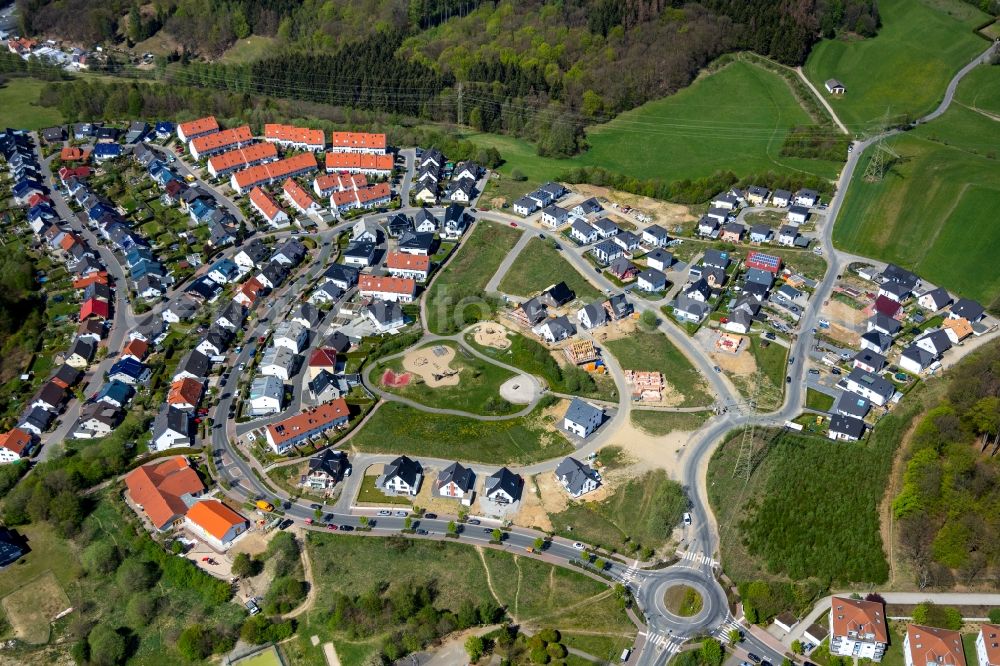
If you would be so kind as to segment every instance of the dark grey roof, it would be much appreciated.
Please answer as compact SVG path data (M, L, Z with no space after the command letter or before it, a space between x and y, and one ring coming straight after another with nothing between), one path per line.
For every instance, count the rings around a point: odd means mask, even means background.
M559 282L546 290L543 296L544 300L550 300L556 307L564 304L572 300L575 296L574 292L567 286L565 282Z
M565 418L571 422L583 424L591 422L595 420L599 422L603 417L603 410L590 404L579 398L574 398L570 404L565 414ZM566 460L573 460L571 457Z
M399 477L403 482L412 487L416 485L417 479L422 473L422 468L419 462L415 461L404 455L397 458L385 466L384 475L386 480Z
M717 250L713 248L708 248L704 254L701 263L707 266L717 267L725 269L729 265L730 261L728 253Z
M604 301L597 301L587 305L583 309L592 327L605 323L608 319L607 312L604 307Z
M340 451L328 448L319 454L309 459L309 473L319 472L324 473L335 479L340 479L347 465L347 460L345 455Z
M856 439L860 439L865 430L864 422L860 419L835 413L831 418L829 430L836 433L840 433L848 435Z
M934 362L934 355L922 348L918 347L913 343L902 351L901 356L917 363L921 368L925 368Z
M558 338L570 335L575 331L575 328L566 316L561 316L556 318L550 319L545 323L548 327L553 337Z
M518 501L520 498L523 481L521 477L513 473L504 466L485 480L485 492L488 498L495 490L500 489L506 492L514 501Z
M69 365L64 363L59 368L53 375L51 379L56 379L70 386L74 385L80 378L82 374L79 370Z
M658 248L649 253L645 257L647 261L652 260L658 261L663 263L665 267L672 265L674 260L672 253L671 253Z
M666 280L664 273L656 269L649 268L638 274L637 279L642 279L653 284L657 284L661 282L665 282Z
M94 355L96 346L93 340L89 338L76 338L69 351L67 357L77 354L89 361Z
M368 310L378 323L385 325L392 322L401 320L404 316L401 307L395 302L388 302L377 300L368 305Z
M324 273L324 277L332 280L346 282L353 285L357 281L359 270L355 267L343 264L333 264L328 267ZM368 257L368 254L363 255ZM371 250L368 251L370 255Z
M438 485L443 486L449 483L454 482L463 493L468 492L473 489L475 481L475 474L472 469L463 466L456 461L442 471L438 477Z
M874 368L876 372L880 371L885 365L886 361L885 357L881 354L868 349L861 350L855 355L853 360Z
M618 318L626 316L632 312L633 308L632 304L629 303L624 293L618 293L609 298L608 303L612 310Z
M587 480L593 479L593 470L576 459L571 457L566 457L558 466L555 471L555 475L564 482L568 490L574 494L578 494L582 491Z
M913 273L894 264L888 264L882 273L882 277L887 281L899 284L905 287L909 290L913 289L919 281L919 278Z
M839 397L833 409L833 411L857 418L864 418L870 410L871 404L868 400L854 393L845 391Z
M400 239L398 246L400 250L409 249L429 251L434 243L434 234L429 232L406 232Z
M538 322L546 316L546 309L544 304L536 297L522 303L520 307L529 322L533 324Z
M921 294L920 298L926 297L930 297L935 305L935 309L939 309L949 304L952 300L948 292L943 288L940 287Z
M175 374L183 372L187 372L196 377L203 378L207 377L210 366L210 362L207 356L195 349L190 351L181 361L178 365Z
M153 430L153 439L156 439L169 430L176 433L190 437L192 420L189 413L171 406L164 406L167 408L161 410L154 419Z
M325 346L332 348L339 353L344 353L350 348L351 344L349 338L340 331L336 331L326 338L324 345Z
M887 380L880 376L869 373L859 368L854 368L849 375L848 379L867 388L886 399L890 398L895 392L895 387Z
M961 298L951 307L951 313L957 317L963 317L972 322L978 321L983 315L985 311L983 307L977 302L970 299Z
M861 336L861 339L876 345L882 350L888 350L892 343L892 337L878 330L872 330L865 333Z
M918 342L926 339L930 341L937 351L944 352L951 348L952 345L950 339L944 330L940 329L936 329L925 334L916 340Z

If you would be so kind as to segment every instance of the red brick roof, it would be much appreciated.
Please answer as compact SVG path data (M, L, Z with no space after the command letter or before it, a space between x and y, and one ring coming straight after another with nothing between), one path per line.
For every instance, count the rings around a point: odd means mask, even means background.
M107 271L99 271L83 278L79 278L73 281L73 289L85 289L90 283L98 283L106 285L108 284Z
M382 133L338 132L332 132L331 145L333 149L362 148L382 150L384 151L386 147L386 135Z
M168 404L173 405L188 405L197 406L200 400L203 390L203 386L201 382L188 376L172 383L169 390L167 400Z
M197 137L191 141L191 149L200 153L251 141L253 136L249 126L245 125L239 127L225 130L202 136Z
M386 198L391 196L391 190L388 183L383 182L371 186L358 189L357 194L358 201L362 204L381 199Z
M268 425L267 428L272 441L277 446L290 439L297 437L302 433L312 431L329 425L336 421L349 416L349 410L346 402L342 397L328 402L279 422Z
M916 666L966 666L961 636L960 632L912 624L907 626L907 636L912 663Z
M990 665L995 665L1000 664L1000 625L995 624L983 623L981 627L986 655Z
M428 271L430 267L430 257L425 255L413 255L405 253L395 252L390 252L386 259L386 267L392 269Z
M197 474L184 456L178 456L142 466L127 475L125 480L131 500L142 507L147 516L159 530L165 527L174 519L187 513L187 506L180 497L185 494L196 495L206 490Z
M122 352L122 356L131 355L140 360L144 359L148 351L148 343L138 338L134 338L124 348Z
M208 116L203 118L183 123L178 128L178 132L183 134L186 137L207 132L218 131L219 127L217 120L214 116Z
M392 154L343 153L327 152L326 157L326 171L353 170L370 170L391 171L393 167L393 159Z
M317 168L316 156L312 152L307 152L270 163L251 167L235 173L236 184L242 189L270 180L275 180L303 170Z
M30 445L32 440L30 434L19 428L14 428L4 433L0 434L0 447L8 449L19 456L23 456L26 450Z
M312 353L308 362L308 367L335 367L337 354L335 350L330 348L317 348Z
M359 291L372 293L376 292L381 293L407 294L412 295L416 292L416 282L410 278L382 277L370 275L360 275L358 285Z
M367 185L367 177L363 174L350 174L346 172L336 173L321 175L315 179L315 185L323 192L331 190L353 190Z
M108 303L94 298L90 298L81 305L79 319L82 320L92 317L97 317L103 319L108 319L110 312L110 307Z
M273 220L282 211L271 194L265 191L259 187L255 187L250 193L250 199L268 220Z
M882 603L839 597L833 597L831 604L833 635L846 637L850 631L862 635L873 634L876 642L887 643L887 627Z
M272 143L259 143L229 151L213 157L208 162L209 166L217 173L264 160L277 158L277 148Z
M88 147L83 149L76 147L69 146L63 148L60 153L60 159L67 162L76 161L80 161L85 162L89 159L91 151Z
M283 190L290 200L302 210L306 210L316 205L315 200L302 188L300 184L289 177L283 184Z
M281 124L265 124L265 138L286 142L301 143L312 146L325 146L325 136L322 130L299 127Z

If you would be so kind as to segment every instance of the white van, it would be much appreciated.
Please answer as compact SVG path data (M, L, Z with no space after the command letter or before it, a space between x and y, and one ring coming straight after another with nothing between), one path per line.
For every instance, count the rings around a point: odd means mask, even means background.
M627 662L629 658L631 653L631 649L629 648L625 648L622 653L620 659L621 662L623 663Z

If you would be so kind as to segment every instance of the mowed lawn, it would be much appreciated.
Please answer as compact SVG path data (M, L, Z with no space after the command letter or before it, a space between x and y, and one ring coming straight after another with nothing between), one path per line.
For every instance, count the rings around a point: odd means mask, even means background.
M662 333L637 330L628 336L615 340L610 340L603 343L624 369L629 370L660 371L673 388L684 395L682 407L709 405L713 402L706 389L706 385L702 376L679 350Z
M458 249L452 259L433 283L426 296L428 327L432 332L441 333L455 332L455 322L446 320L452 315L456 303L467 297L479 297L508 252L513 248L522 232L504 225L480 221Z
M497 148L506 162L499 170L503 178L499 184L491 183L492 192L510 197L522 194L542 182L556 178L568 169L580 166L597 166L638 178L659 178L667 181L708 176L720 170L733 170L738 176L771 171L782 173L807 173L833 179L842 165L827 161L780 157L780 149L788 129L795 125L810 124L810 118L797 102L787 84L781 77L748 62L736 61L711 74L701 77L690 86L670 96L650 102L620 115L608 123L587 128L588 151L569 159L540 158L532 144L512 137L475 133L463 137L478 144ZM528 180L517 184L509 179L515 169Z
M908 114L916 118L932 110L942 98L948 82L961 67L987 48L988 43L973 33L973 28L988 20L987 15L961 0L880 0L878 5L882 26L877 36L869 39L841 39L825 40L814 47L804 68L805 73L830 103L842 121L854 132L863 132L882 119L887 111L892 119ZM846 94L841 97L830 96L822 85L829 78L836 78L846 85Z
M958 88L953 102L975 110L996 116L1000 116L1000 86L997 82L998 72L996 67L988 66L979 66L964 77Z
M1000 307L1000 271L990 270L1000 249L1000 226L997 222L996 205L1000 198L1000 124L964 107L952 107L944 116L889 142L901 157L881 183L864 182L863 168L870 156L866 154L850 186L841 215L834 230L834 243L843 250L901 264L934 283L995 308Z
M537 293L558 282L565 282L578 298L588 302L597 298L601 295L599 290L594 287L571 265L562 257L560 252L552 247L551 241L532 238L527 244L515 260L501 282L500 290L505 293L521 296L527 296Z
M639 410L633 409L630 413L630 417L633 424L646 432L655 436L663 436L675 431L694 431L701 427L707 419L711 416L711 412L706 411L698 412L673 412L650 410Z
M524 417L490 421L429 413L391 402L380 406L366 424L350 441L352 448L363 452L405 454L416 457L425 456L497 464L527 464L567 454L573 449L563 436L545 428L539 409Z
M48 83L39 80L28 78L11 78L0 86L0 127L9 127L23 129L35 130L58 124L63 122L63 117L59 109L39 106L37 103L42 90Z

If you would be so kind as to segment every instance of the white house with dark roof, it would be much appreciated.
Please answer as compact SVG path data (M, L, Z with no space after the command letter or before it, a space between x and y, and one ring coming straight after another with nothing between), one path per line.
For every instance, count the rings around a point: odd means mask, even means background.
M831 416L828 432L828 438L835 441L858 441L864 435L865 429L865 425L862 420L853 417L836 414Z
M947 290L939 287L925 292L917 297L917 301L919 306L932 312L937 312L952 303L952 299Z
M855 368L850 373L844 380L847 390L857 394L878 406L883 406L895 395L895 388L892 383L880 376Z
M647 246L658 247L663 247L670 241L668 232L657 224L652 224L642 230L641 235L642 242Z
M476 476L473 470L458 463L454 462L439 473L436 483L436 494L441 497L451 499L458 499L464 506L470 506L473 499Z
M572 224L569 231L571 238L582 244L588 244L597 240L599 236L597 229L582 219L576 219Z
M487 478L484 485L484 495L486 499L500 506L507 506L520 500L523 486L523 479L506 468L503 467Z
M661 292L665 290L667 283L666 276L660 271L652 268L648 268L637 275L636 282L637 288L646 292Z
M557 467L554 473L556 478L570 496L577 498L596 489L600 485L593 470L576 459L571 457L566 457Z
M542 338L549 343L554 343L569 338L576 332L575 327L566 316L558 317L547 319L532 329L534 333Z
M388 494L399 494L417 496L423 477L423 470L419 462L415 461L404 455L397 458L385 465L383 473L377 484Z
M563 425L564 429L582 438L586 438L600 426L604 417L603 409L594 406L579 398L574 398L570 404L564 416Z

